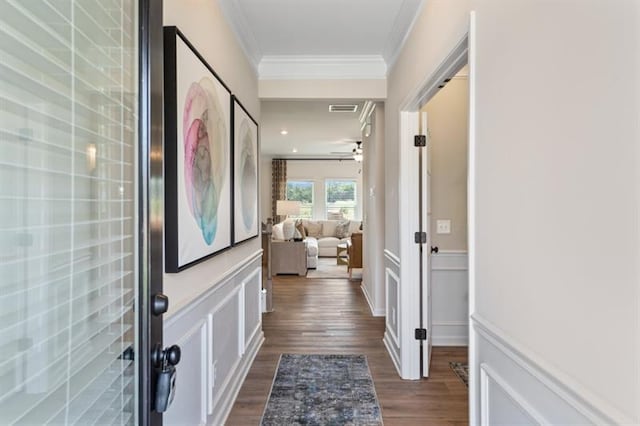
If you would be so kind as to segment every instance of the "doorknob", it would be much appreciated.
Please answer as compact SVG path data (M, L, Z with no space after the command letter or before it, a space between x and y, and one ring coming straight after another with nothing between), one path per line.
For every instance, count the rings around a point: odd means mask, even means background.
M436 255L439 251L439 248L436 246L431 246L431 250L430 248L431 253L436 253Z
M163 368L166 364L174 366L180 362L181 356L181 348L177 345L173 345L167 348L162 349L160 344L157 344L152 354L152 360L156 368Z

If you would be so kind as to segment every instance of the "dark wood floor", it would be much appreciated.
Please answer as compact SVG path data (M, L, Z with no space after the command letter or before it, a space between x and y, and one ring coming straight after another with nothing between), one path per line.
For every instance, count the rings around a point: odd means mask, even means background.
M449 361L467 361L467 348L434 348L430 378L418 381L404 381L400 379L382 341L384 330L384 318L372 317L360 287L360 282L337 279L308 279L297 277L276 277L273 282L273 292L274 312L263 315L263 327L266 339L253 364L227 421L227 425L259 425L268 396L279 357L282 353L321 353L366 354L382 411L385 426L400 425L468 425L468 390L449 368Z

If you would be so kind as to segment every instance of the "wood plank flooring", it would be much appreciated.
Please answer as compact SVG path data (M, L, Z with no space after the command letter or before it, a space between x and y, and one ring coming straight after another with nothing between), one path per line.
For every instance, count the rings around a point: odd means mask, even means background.
M266 340L259 352L242 387L226 424L231 425L259 425L268 396L280 353L313 353L366 354L382 411L385 426L402 425L468 425L468 390L448 366L449 361L467 362L467 348L434 348L430 378L418 381L405 381L400 379L382 341L384 330L384 318L372 316L360 288L360 282L337 279L310 279L287 277L274 277L273 285L274 312L263 315L263 327Z

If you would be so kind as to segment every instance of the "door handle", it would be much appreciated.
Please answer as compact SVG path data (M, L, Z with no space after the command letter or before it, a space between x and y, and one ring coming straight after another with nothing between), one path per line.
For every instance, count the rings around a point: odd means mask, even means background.
M161 345L156 345L152 357L154 364L159 370L155 391L156 391L154 408L156 412L161 413L165 412L171 404L175 396L176 378L177 373L175 366L180 362L181 356L181 348L177 345L173 345L165 349L161 349Z
M430 250L432 254L435 253L437 254L439 252L439 248L436 246L431 246L431 249Z

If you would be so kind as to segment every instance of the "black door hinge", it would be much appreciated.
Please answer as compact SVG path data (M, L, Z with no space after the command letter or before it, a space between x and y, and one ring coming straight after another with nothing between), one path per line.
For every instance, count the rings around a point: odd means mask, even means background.
M414 146L417 147L425 147L426 145L426 135L415 135L414 138Z
M415 338L416 340L420 340L422 341L427 340L427 329L421 328L416 328L415 331Z
M426 244L427 242L427 233L425 232L415 232L414 235L414 240L416 244Z

